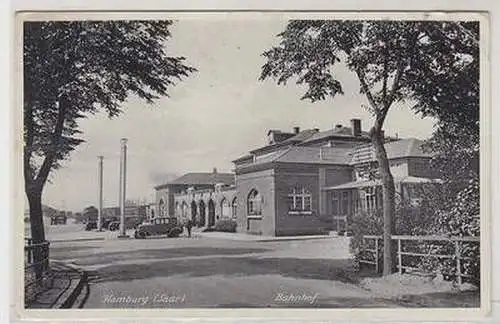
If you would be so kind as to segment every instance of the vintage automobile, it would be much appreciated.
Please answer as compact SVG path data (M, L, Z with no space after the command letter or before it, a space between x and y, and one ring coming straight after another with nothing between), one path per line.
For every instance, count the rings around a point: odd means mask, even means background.
M86 224L85 229L85 231L89 231L93 229L97 229L97 222L91 221L90 221Z
M121 223L117 221L113 221L109 223L108 229L111 231L115 231L119 230L120 224Z
M144 239L150 236L168 235L166 237L178 237L183 231L182 225L179 225L177 219L173 217L163 217L161 218L156 218L151 221L151 223L143 224L139 225L135 231L134 236L135 238Z

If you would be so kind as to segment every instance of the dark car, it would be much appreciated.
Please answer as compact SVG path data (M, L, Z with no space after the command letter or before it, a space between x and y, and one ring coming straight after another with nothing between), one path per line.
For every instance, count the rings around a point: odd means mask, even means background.
M97 222L88 222L86 225L85 230L88 231L92 230L93 229L97 229Z
M108 228L111 231L115 231L119 230L120 224L120 222L116 221L114 221L109 223Z
M151 223L146 224L142 224L138 226L134 234L134 238L146 238L150 236L166 235L169 237L178 237L182 233L183 229L178 223L177 219L173 217L169 218L156 218L151 221Z

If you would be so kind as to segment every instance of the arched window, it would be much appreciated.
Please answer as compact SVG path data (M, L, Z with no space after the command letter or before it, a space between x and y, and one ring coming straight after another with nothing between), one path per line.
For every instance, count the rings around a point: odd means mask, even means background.
M181 206L177 200L175 203L175 217L180 217L181 215Z
M248 196L247 205L248 215L251 216L260 216L262 213L262 198L258 191L254 189L252 189L249 194Z
M221 202L221 217L224 218L229 218L231 215L231 208L229 202L226 198L223 198Z
M160 199L159 206L159 216L161 217L165 216L165 204L163 199L164 198Z
M309 212L312 210L311 201L311 195L309 191L302 187L303 188L295 188L289 193L288 198L288 203L289 211L293 212L296 211L301 212L305 212L303 211Z
M181 207L181 217L183 218L187 218L187 208L188 206L186 202L184 201L183 200Z
M236 218L237 216L237 198L235 197L232 201L231 210L231 214L232 218Z

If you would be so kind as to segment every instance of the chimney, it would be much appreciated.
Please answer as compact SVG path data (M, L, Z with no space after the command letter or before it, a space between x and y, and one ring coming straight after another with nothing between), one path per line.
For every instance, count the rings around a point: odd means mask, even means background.
M356 137L361 135L361 120L359 119L351 119L350 122L351 122L352 136L354 136Z
M298 134L300 131L300 127L293 127L293 132L294 134Z
M213 170L213 174L217 174L217 168L214 167Z

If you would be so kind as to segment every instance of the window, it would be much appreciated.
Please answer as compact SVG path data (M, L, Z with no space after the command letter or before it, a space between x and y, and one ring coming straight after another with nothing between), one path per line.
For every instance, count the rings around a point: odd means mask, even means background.
M351 192L349 191L340 191L338 192L333 192L332 199L332 214L337 215L342 215L340 216L348 215L351 209L349 205L351 200Z
M312 207L311 196L310 192L303 188L297 189L299 188L294 188L287 198L289 212L311 212Z
M368 187L364 189L364 194L365 210L368 212L373 212L379 209L382 205L382 191L380 187Z
M232 202L232 218L236 218L237 214L237 201L236 197L235 197Z
M348 214L349 206L349 193L348 191L344 191L343 193L342 191L341 207L340 209L341 215L346 215Z
M248 203L247 207L249 216L260 216L262 213L262 200L261 196L257 190L253 189L254 190L251 190L248 196Z
M160 199L159 206L159 215L160 217L165 216L165 207L164 200L162 199Z
M221 214L222 218L229 218L231 214L231 212L229 202L226 198L223 198L221 202Z
M187 216L187 207L188 207L186 202L183 202L181 206L181 214L182 218L186 218Z

